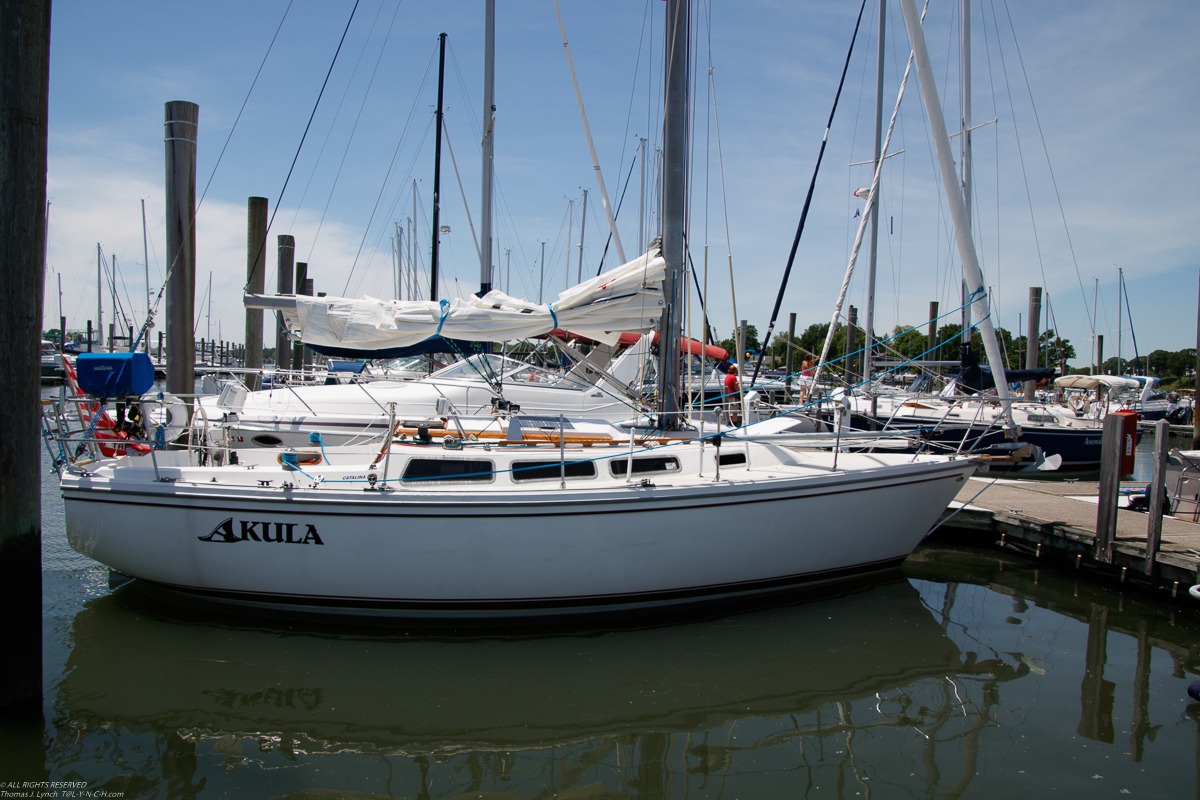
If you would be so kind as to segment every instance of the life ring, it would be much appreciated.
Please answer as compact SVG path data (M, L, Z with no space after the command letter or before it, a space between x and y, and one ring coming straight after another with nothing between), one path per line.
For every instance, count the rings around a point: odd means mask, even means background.
M1068 399L1067 404L1078 415L1086 415L1090 410L1090 403L1087 397L1081 394L1073 394Z
M150 407L147 412L147 428L151 440L158 443L160 430L163 443L173 442L188 429L189 421L188 406L178 398L168 393L163 393L159 399L145 404Z

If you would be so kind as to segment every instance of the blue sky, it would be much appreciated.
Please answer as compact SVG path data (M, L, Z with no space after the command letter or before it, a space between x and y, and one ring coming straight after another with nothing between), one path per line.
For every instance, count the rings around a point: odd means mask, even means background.
M246 197L266 196L275 215L270 237L291 232L320 292L393 296L389 229L412 215L412 180L417 180L419 243L428 264L437 34L447 32L446 124L470 214L478 228L484 3L361 0L277 213L276 202L354 2L297 2L288 3L60 2L52 10L47 327L57 326L59 276L70 329L96 316L96 244L118 259L122 299L140 322L146 296L139 201L146 200L153 290L164 275L162 104L179 99L200 104L198 191L208 189L198 215L198 308L213 273L211 329L205 300L196 335L242 339ZM973 3L973 121L999 120L975 132L975 237L1002 326L1015 330L1031 285L1046 286L1058 327L1087 362L1094 280L1099 279L1098 327L1108 356L1117 353L1117 266L1124 267L1140 352L1195 346L1200 231L1196 183L1200 5L1185 2L1067 3L986 0ZM734 327L728 260L733 262L738 315L764 330L777 291L859 7L854 2L714 2L694 9L696 44L690 242L698 271L708 244L710 316L723 337ZM496 229L500 288L536 300L542 242L546 242L545 295L552 297L577 275L581 192L590 190L582 270L596 274L607 231L551 2L499 2L496 51ZM633 161L640 136L658 145L663 4L657 0L584 4L565 1L563 15L602 169L614 204L626 192L618 222L628 258L636 251L640 167ZM930 300L957 307L957 260L915 76L907 90L883 179L876 330L925 323ZM848 166L872 156L876 0L869 1L782 313L797 312L800 327L829 319L854 235L857 188L870 184L869 168ZM456 174L443 148L443 295L478 290L479 266ZM935 2L924 25L949 128L959 120L959 3ZM885 114L890 114L909 47L897 1L889 0ZM230 131L277 27L280 33L232 136ZM864 308L865 249L848 301ZM267 286L276 280L272 245ZM566 212L575 201L569 245ZM1132 352L1126 321L1123 355Z

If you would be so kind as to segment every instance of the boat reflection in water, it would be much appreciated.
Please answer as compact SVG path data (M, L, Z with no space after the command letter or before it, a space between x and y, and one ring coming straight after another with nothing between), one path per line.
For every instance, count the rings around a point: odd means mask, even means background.
M968 788L1036 793L1043 784L1094 791L1093 773L1117 778L1161 758L1176 759L1173 774L1156 777L1159 784L1194 791L1195 722L1180 711L1185 672L1196 673L1200 627L1191 621L1153 622L1111 592L1050 581L1019 561L925 549L910 560L912 581L895 581L782 607L658 627L598 632L515 634L289 628L287 622L260 624L174 607L132 585L88 603L72 622L73 650L55 696L56 731L46 755L56 774L134 797L253 796L316 800L335 798L535 798L862 796L957 795ZM1114 681L1134 685L1135 711L1128 727L1113 707ZM1174 668L1149 672L1151 648L1170 651ZM1136 760L1106 743L1130 729Z

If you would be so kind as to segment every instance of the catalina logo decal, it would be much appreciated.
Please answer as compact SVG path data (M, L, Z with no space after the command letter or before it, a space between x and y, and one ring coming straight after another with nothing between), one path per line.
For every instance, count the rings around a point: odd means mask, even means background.
M235 531L233 518L228 518L219 524L207 535L198 537L199 541L229 543L245 541L278 542L297 544L307 544L324 545L314 525L306 524L304 534L297 531L299 523L288 523L239 520L240 531Z

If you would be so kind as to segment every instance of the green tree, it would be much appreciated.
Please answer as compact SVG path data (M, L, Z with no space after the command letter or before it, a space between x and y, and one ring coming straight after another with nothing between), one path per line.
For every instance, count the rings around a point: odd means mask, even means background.
M1181 378L1187 377L1194 374L1196 363L1196 348L1186 348L1173 354L1171 361L1171 370L1174 375Z
M729 353L732 360L740 361L744 360L744 354L738 354L736 345L738 332L736 327L732 334L729 338L718 343L719 346L723 348ZM746 338L746 350L757 353L761 348L761 344L758 337L757 326L748 323Z
M1174 374L1172 371L1175 354L1165 350L1159 349L1151 352L1148 356L1148 363L1151 373L1160 379L1168 376Z

